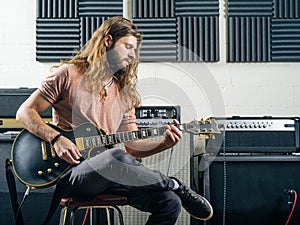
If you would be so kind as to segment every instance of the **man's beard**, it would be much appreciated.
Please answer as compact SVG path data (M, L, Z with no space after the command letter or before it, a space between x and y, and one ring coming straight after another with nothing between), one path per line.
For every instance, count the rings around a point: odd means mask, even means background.
M127 66L123 67L122 64L122 60L114 49L110 49L112 50L107 51L107 56L106 54L107 60L108 62L110 67L114 74L116 73L123 72L126 70Z

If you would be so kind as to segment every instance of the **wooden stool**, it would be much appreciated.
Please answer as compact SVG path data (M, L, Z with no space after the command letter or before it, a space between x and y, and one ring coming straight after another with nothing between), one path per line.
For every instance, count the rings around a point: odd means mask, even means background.
M74 197L62 198L60 204L63 207L61 211L60 218L60 225L65 225L66 218L67 212L68 209L72 209L71 214L70 221L71 219L71 224L74 225L74 219L76 211L80 209L85 209L89 208L91 213L93 208L102 208L106 210L107 218L107 224L110 225L110 209L111 209L115 210L118 214L119 222L120 225L124 225L123 216L121 209L118 206L128 205L127 197L125 196L116 195L108 194L100 194L92 198L80 198ZM92 225L92 219L91 217L90 224L91 225Z

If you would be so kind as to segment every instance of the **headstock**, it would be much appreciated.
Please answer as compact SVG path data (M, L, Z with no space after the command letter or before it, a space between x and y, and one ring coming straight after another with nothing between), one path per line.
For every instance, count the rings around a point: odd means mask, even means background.
M195 135L205 135L205 136L207 140L210 136L214 137L213 135L222 133L218 130L218 126L215 120L210 118L204 120L203 118L199 120L195 120L188 123L183 124L178 128L189 133L191 133Z

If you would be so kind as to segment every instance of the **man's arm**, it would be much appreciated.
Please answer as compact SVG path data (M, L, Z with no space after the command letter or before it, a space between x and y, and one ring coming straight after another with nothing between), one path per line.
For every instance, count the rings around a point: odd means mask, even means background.
M39 114L41 112L47 109L51 105L41 94L39 90L36 90L20 107L17 112L16 117L17 121L21 123L26 129L35 135L48 142L51 142L59 133L59 132L46 124ZM58 139L57 139L54 145L54 148L58 156L63 159L72 164L78 164L81 156L80 152L76 148L75 144L65 137L62 136Z
M172 147L177 144L182 136L182 133L176 126L172 125L165 125L166 129L165 136L164 134L164 138L162 141L146 140L139 140L128 142L125 143L125 150L129 153L135 157L140 158L147 157L156 154ZM131 123L133 124L129 124L124 127L122 125L122 130L120 131L137 130L137 128L136 124ZM175 125L179 123L176 120L174 121Z
M41 112L45 110L49 107L50 107L50 103L42 96L38 90L36 90L20 107L17 112L16 117L17 121L21 123L27 130L46 141L51 142L51 141L58 133L59 132L55 130L46 124L44 120L40 117L39 112Z

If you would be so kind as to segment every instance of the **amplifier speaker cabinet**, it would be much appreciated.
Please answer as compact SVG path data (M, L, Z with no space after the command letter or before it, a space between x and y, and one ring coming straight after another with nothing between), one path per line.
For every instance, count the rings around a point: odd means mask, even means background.
M300 148L299 121L299 118L252 117L232 117L228 118L214 118L218 124L220 130L222 134L220 135L216 135L216 140L210 140L207 144L206 151L214 153L225 151L227 153L287 153L298 152Z
M204 224L211 225L218 225L222 224L231 225L264 225L266 224L279 225L285 224L290 212L291 204L288 202L293 202L293 196L288 195L284 190L294 190L300 194L300 156L289 155L277 155L269 156L265 155L255 156L215 156L204 154L199 160L199 193L209 199L214 209L214 215L211 220L205 222ZM300 216L300 205L297 204L289 224L294 225L299 224Z

